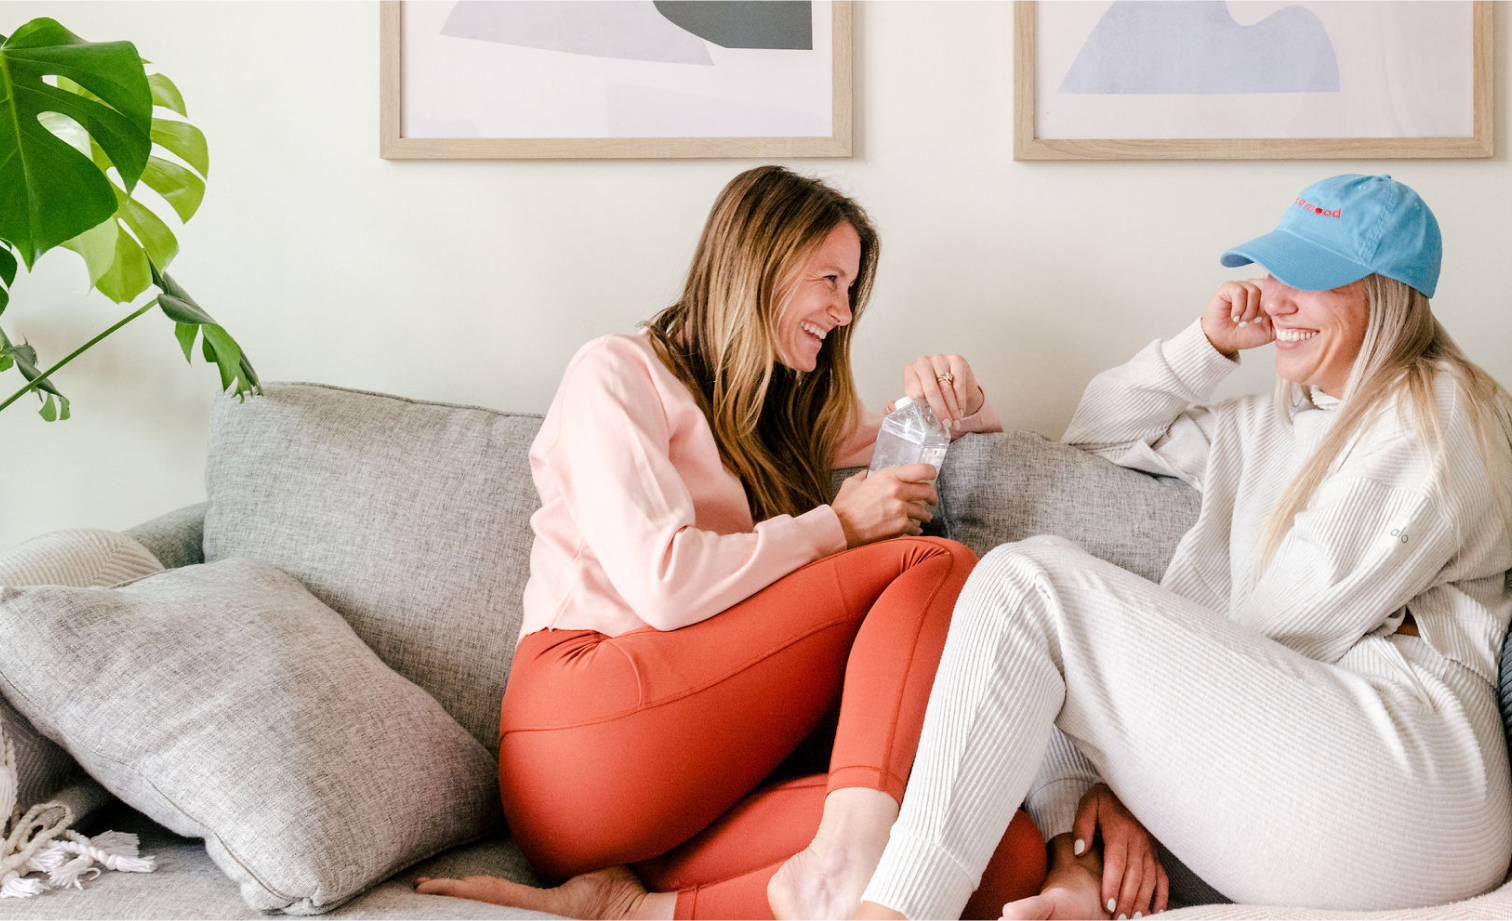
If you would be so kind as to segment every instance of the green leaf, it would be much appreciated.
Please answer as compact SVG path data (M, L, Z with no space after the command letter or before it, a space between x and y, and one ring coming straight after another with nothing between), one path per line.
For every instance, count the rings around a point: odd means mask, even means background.
M66 248L79 254L85 261L91 287L98 287L101 280L111 268L116 258L117 239L120 233L118 225L115 221L107 221L62 244Z
M175 334L186 356L191 362L196 330L203 332L202 353L207 362L218 364L223 390L233 390L239 398L262 392L258 376L239 345L177 282L151 264L152 281L159 289L158 303L163 312L176 322Z
M61 411L54 401L55 395L49 392L45 397L43 405L39 413L44 420L50 422L68 420L71 414L69 399L56 394L56 399L61 403Z
M122 229L119 220L109 221L109 225L115 232L113 260L111 266L96 284L97 289L107 297L118 303L127 303L134 299L151 284L150 262L144 249Z
M151 211L117 189L117 194L121 202L121 209L118 213L118 219L124 222L154 264L167 267L178 253L178 246L175 236L167 225Z
M47 421L58 421L68 419L70 415L69 402L53 385L49 379L39 380L41 373L38 369L38 361L35 349L28 344L14 345L5 340L3 349L13 361L16 367L29 382L34 382L39 396L44 398L42 416ZM61 404L61 409L52 402L55 396Z
M164 74L150 74L147 79L151 92L153 105L165 107L183 116L187 115L185 104L182 96L175 84Z
M153 142L184 160L202 176L208 178L209 166L208 146L204 134L197 128L188 122L154 119L151 134Z
M18 265L15 255L8 245L0 240L0 314L4 313L9 301L9 289L13 284L18 269Z
M192 349L199 332L200 327L193 324L175 323L175 334L185 355L186 361L192 364Z
M187 222L197 210L203 198L205 190L204 182L191 171L175 163L156 157L151 157L142 177L142 183L160 194L176 212L182 222Z
M118 206L113 223L117 232L109 238L112 265L101 272L97 264L89 264L93 285L108 297L122 304L133 300L150 285L147 261L166 268L175 259L179 248L175 233L160 217L112 182ZM143 170L140 182L159 193L183 222L189 220L199 207L204 195L204 180L192 171L163 157L151 156ZM208 156L202 132L188 123L153 119L151 137L163 141L163 148L185 159L202 172L208 167ZM108 153L79 128L60 118L55 130L73 143L84 145L96 166L103 172L110 170L113 163ZM59 86L84 97L95 99L88 89L60 77ZM88 243L68 247L84 254ZM98 257L103 248L98 244L90 252Z
M169 276L163 273L155 265L151 268L152 276L152 283L160 289L159 304L164 313L177 322L196 325L215 324L215 320L190 297L188 293Z
M112 217L118 206L110 183L89 158L52 133L38 119L44 112L56 112L74 119L108 153L128 191L136 185L150 155L151 89L136 49L128 42L88 43L49 18L37 18L20 27L0 45L0 238L11 243L29 269L39 255ZM91 91L102 103L44 81L50 75L70 80Z

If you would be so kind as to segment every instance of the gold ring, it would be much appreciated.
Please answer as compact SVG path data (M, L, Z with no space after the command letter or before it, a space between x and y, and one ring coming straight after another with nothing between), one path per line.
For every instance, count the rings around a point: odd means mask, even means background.
M937 382L946 383L951 383L955 380L953 373L947 370L936 375Z

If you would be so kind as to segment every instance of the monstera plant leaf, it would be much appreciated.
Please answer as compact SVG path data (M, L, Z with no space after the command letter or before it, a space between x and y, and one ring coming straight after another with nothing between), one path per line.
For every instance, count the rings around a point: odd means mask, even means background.
M163 312L176 322L175 332L187 360L192 362L192 352L195 341L202 334L202 352L205 360L219 366L223 391L233 390L239 400L250 394L261 393L260 381L250 362L230 334L190 297L188 293L168 275L159 273L155 266L150 266L153 282L160 290L158 303Z
M13 284L18 268L17 260L12 250L2 242L0 242L0 314L4 313L9 301L9 288Z
M135 47L129 42L88 43L49 18L39 18L0 38L0 314L8 305L11 285L22 263L30 271L39 255L61 244L83 256L91 285L118 303L127 303L155 284L161 293L42 372L35 349L25 342L18 346L0 329L0 373L15 367L28 383L0 403L0 411L31 391L43 401L41 415L49 421L69 418L69 402L52 384L52 377L74 359L157 305L176 323L175 332L188 358L197 339L206 360L219 366L222 387L240 396L261 392L257 374L235 340L163 271L178 254L178 239L165 219L137 198L142 188L152 189L183 223L195 215L203 198L209 163L204 133L187 121L183 96L164 74L149 74ZM159 109L179 117L156 117Z
M178 253L178 241L167 223L112 181L112 187L119 206L112 218L62 245L82 256L89 272L91 285L119 304L133 300L151 284L150 263L166 269ZM202 131L186 121L153 117L150 135L155 145L181 159L189 168L157 154L149 157L140 183L158 193L173 209L182 223L193 217L203 198L209 169L208 148ZM78 149L87 153L103 173L114 164L100 144L75 124L44 116L44 123ZM187 114L180 92L164 74L149 75L153 104L183 115ZM68 80L59 79L59 87L93 99L88 90Z
M135 47L129 42L90 43L76 36L54 20L41 17L25 24L0 43L0 239L9 242L30 270L40 254L108 220L121 206L112 184L93 161L46 127L40 117L49 112L75 121L109 155L128 194L142 176L150 156L153 92ZM69 80L92 93L92 99L56 85L61 80Z
M60 393L48 379L38 380L42 373L38 370L36 350L28 344L13 345L4 332L0 329L0 372L15 366L29 382L34 382L44 402L39 414L48 422L67 420L71 415L69 400Z

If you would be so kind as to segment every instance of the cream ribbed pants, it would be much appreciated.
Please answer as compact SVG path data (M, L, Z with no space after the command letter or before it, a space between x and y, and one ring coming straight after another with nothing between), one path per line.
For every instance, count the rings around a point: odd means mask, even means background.
M1338 664L1319 663L1057 538L1041 537L997 548L981 560L958 600L900 817L865 898L917 918L958 918L1015 809L1024 800L1048 837L1069 831L1078 797L1099 774L1170 853L1223 894L1237 901L1342 909L1376 909L1425 906L1473 896L1502 881L1512 854L1512 784L1493 687L1414 637L1364 638Z

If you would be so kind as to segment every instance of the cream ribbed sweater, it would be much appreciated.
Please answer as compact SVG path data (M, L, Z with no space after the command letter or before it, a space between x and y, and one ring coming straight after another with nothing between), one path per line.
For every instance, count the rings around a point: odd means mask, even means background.
M1200 518L1180 542L1161 585L1319 661L1336 662L1364 635L1392 633L1409 609L1423 636L1434 648L1495 684L1500 646L1512 615L1512 600L1504 591L1504 574L1512 565L1512 551L1460 395L1447 374L1437 384L1446 456L1434 458L1415 440L1414 427L1395 412L1384 413L1352 440L1263 573L1257 570L1258 537L1285 487L1328 430L1338 401L1314 390L1315 405L1297 410L1290 424L1276 413L1270 396L1250 396L1209 406L1199 406L1238 364L1213 349L1196 321L1175 338L1148 346L1129 362L1092 380L1063 439L1124 466L1181 478L1203 492Z
M1049 835L1068 832L1078 799L1092 781L1102 777L1169 852L1226 896L1254 903L1354 909L1416 907L1469 897L1501 882L1512 850L1512 788L1494 682L1496 657L1512 608L1502 585L1512 554L1455 386L1445 377L1437 382L1446 453L1434 457L1416 442L1412 422L1387 411L1354 436L1263 572L1256 566L1254 544L1278 497L1335 419L1336 402L1316 392L1289 424L1263 396L1202 405L1235 363L1218 353L1196 325L1093 380L1064 438L1126 466L1180 477L1202 491L1202 509L1158 585L1103 561L1061 538L1034 537L984 555L958 599L899 818L865 898L917 918L957 917L1020 800ZM1394 634L1409 610L1424 638Z

